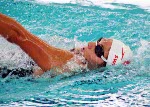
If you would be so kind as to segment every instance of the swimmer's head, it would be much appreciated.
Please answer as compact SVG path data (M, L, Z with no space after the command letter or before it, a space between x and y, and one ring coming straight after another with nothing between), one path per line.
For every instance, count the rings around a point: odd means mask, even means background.
M88 46L86 46L81 49L83 53L84 58L87 60L88 64L88 68L95 68L108 65L113 65L122 64L120 63L125 64L129 64L130 62L130 60L132 56L132 52L130 48L122 42L118 40L114 39L100 38L96 43L94 42L90 42L89 41Z
M123 65L129 64L132 57L132 52L129 46L125 45L124 43L120 41L115 39L110 39L102 38L98 40L96 44L95 50L95 54L105 62L106 62L106 65L112 65L125 64ZM102 51L98 53L96 49L97 46L100 46Z

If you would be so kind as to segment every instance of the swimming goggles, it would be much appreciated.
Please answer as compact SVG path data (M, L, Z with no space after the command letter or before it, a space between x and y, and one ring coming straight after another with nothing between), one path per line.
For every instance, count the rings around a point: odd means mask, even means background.
M96 57L102 58L100 57L104 56L104 49L102 48L103 47L98 44L103 38L102 36L101 38L96 41L95 52L95 54L98 56Z

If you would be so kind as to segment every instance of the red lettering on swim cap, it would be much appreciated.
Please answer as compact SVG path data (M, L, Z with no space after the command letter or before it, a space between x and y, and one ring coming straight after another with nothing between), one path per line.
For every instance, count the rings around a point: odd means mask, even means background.
M115 65L118 58L118 56L116 54L115 57L113 60L112 65Z
M115 55L115 58L118 59L118 57L119 56Z
M123 58L125 53L123 47L122 49L122 56L121 61Z
M127 65L130 64L130 61L125 61L124 60L123 65Z

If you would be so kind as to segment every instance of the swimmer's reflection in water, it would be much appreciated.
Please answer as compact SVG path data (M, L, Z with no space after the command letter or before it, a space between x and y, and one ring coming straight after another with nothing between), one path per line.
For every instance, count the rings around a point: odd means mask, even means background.
M124 65L129 64L132 56L132 52L129 47L119 40L107 38L101 38L95 42L96 41L90 42L89 42L87 46L76 49L76 48L70 51L57 48L50 45L36 36L27 31L23 26L13 19L5 15L0 13L0 35L6 39L8 41L17 45L25 52L30 56L39 67L40 68L34 69L32 71L34 76L39 76L43 74L43 73L52 69L55 70L59 70L58 75L64 73L68 72L72 72L77 67L84 69L88 68L89 69L93 69L111 65L124 64ZM71 62L74 62L76 66L73 67Z

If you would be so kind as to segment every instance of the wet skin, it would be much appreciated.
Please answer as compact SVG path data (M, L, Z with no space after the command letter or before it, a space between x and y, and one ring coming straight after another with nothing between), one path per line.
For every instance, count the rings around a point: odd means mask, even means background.
M95 50L96 42L90 42L89 41L88 46L86 46L80 49L83 54L84 58L87 60L88 64L88 68L91 69L98 68L96 67L103 66L104 65L104 61L95 54ZM112 43L112 39L103 38L99 43L98 41L98 45L102 46L102 47L104 51L104 56L107 60L109 52L109 51L111 47Z
M63 66L64 65L73 58L74 58L76 54L72 53L69 51L57 48L50 45L36 36L27 31L23 26L13 19L5 15L0 13L0 35L9 41L9 42L14 43L17 45L25 52L37 63L40 68L36 68L34 74L37 75L41 75L45 72L50 70L51 68L58 67L62 68ZM80 49L81 52L84 58L87 60L89 69L93 69L98 67L103 66L104 62L101 58L97 57L95 53L95 49L96 43L94 42L89 42L88 45ZM97 44L102 46L104 50L104 57L107 59L112 42L112 39L108 39L104 38ZM77 62L79 65L81 61L77 61ZM62 72L66 72L65 70Z

